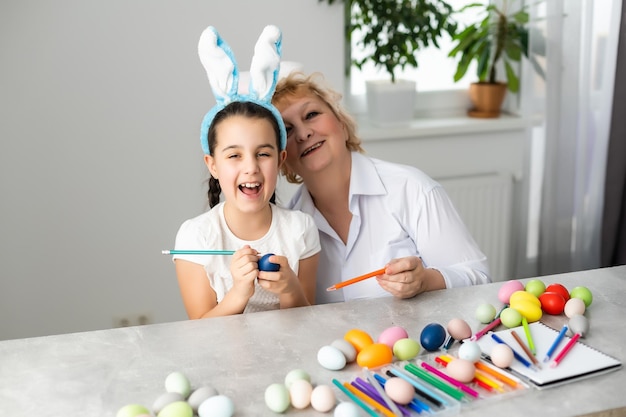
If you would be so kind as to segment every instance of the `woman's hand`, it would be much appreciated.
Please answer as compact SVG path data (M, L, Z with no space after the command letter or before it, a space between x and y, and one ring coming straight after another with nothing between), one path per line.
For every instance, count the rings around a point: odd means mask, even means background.
M385 274L381 275L376 278L380 286L394 296L400 298L411 298L423 292L433 290L446 288L443 277L440 272L434 269L425 268L420 258L416 256L410 256L391 260L385 267Z

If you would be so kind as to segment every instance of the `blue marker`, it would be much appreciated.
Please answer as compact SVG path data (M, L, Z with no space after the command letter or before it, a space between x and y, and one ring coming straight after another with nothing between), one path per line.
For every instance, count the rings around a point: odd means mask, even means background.
M532 364L532 363L527 360L514 349L504 342L500 337L493 333L491 333L491 336L496 342L507 345L512 351L515 358L525 366L534 370L536 370L536 369Z
M545 357L544 362L548 362L565 335L568 330L568 326L564 325L554 341L547 352Z

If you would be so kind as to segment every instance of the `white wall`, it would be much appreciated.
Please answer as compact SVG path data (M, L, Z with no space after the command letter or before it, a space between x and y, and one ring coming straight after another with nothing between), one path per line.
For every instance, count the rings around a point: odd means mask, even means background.
M314 0L181 0L3 0L0 4L0 340L107 328L113 326L113 318L148 313L153 323L186 319L171 260L159 252L172 247L179 224L205 209L207 175L199 142L199 125L204 114L214 103L206 76L197 57L197 40L204 27L215 25L233 49L241 67L248 67L254 43L265 24L277 24L283 31L283 58L303 63L306 72L321 71L335 88L343 90L343 5L329 6Z

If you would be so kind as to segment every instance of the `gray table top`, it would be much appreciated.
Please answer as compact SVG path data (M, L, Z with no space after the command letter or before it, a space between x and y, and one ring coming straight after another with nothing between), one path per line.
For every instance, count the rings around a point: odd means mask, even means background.
M130 403L140 403L150 408L157 397L164 392L164 381L169 372L180 371L188 377L193 387L209 384L234 401L237 416L276 416L264 404L264 391L270 384L283 381L289 370L300 368L308 372L314 385L331 384L332 378L347 382L361 373L356 362L339 371L326 370L317 363L317 351L353 328L363 329L375 338L387 327L403 326L412 338L419 340L420 331L428 324L435 322L444 325L454 317L464 318L475 331L483 327L474 317L475 307L484 302L498 305L497 294L502 282L487 285L430 292L408 300L389 298L355 301L236 316L12 340L0 341L0 416L114 416L119 408ZM622 368L611 373L544 390L531 389L505 400L490 398L461 409L461 414L469 416L504 415L508 417L533 415L572 416L626 407L626 370ZM592 326L584 342L624 362L626 334L623 318L626 314L626 266L540 277L546 284L559 282L569 289L582 284L592 291L594 299L586 314ZM541 321L557 329L567 321L567 317L544 315ZM291 407L285 415L312 416L333 415L314 411L311 407L300 411ZM340 401L346 397L333 387Z

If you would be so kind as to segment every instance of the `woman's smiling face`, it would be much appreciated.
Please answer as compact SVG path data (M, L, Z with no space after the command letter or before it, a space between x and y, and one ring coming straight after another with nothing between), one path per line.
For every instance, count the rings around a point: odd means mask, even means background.
M277 106L285 123L287 134L287 155L286 164L288 169L299 175L304 179L322 170L332 164L336 156L349 152L346 146L347 135L344 128L331 109L324 101L314 95L306 95L301 97L296 97L283 100Z
M259 118L252 118L235 115L222 120L216 128L216 134L217 142L213 154L205 156L205 162L212 176L218 179L227 204L234 204L241 212L254 212L266 207L276 188L279 168L286 154L278 149L277 144L276 134L272 126L267 120Z

